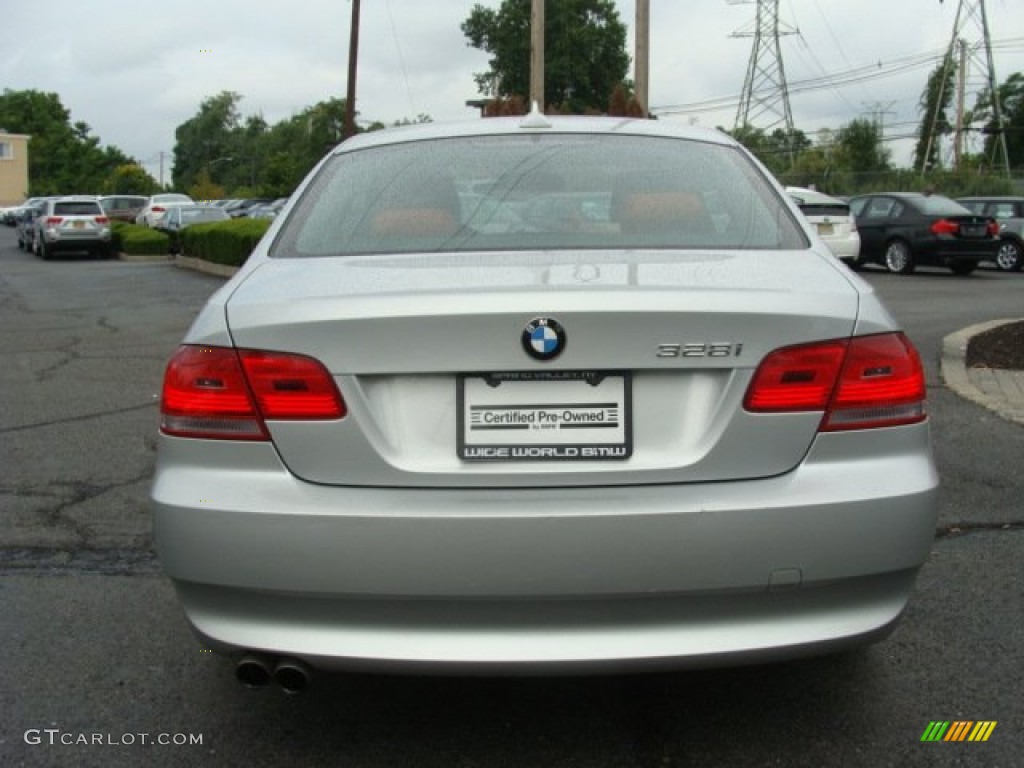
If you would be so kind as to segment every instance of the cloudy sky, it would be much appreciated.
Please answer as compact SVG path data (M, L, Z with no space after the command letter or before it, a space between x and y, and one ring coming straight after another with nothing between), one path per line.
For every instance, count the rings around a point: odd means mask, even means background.
M0 30L0 89L35 89L58 93L75 120L86 121L103 143L116 145L159 176L160 154L173 150L175 127L195 114L202 99L226 89L242 93L242 115L261 114L271 124L325 98L345 96L351 0L292 0L270 4L243 0L180 0L148 6L116 0L48 0L44 8L32 3L5 3ZM782 39L782 51L796 127L812 135L821 128L836 128L856 117L880 115L887 135L910 134L920 119L917 103L926 78L952 37L959 0L781 0L780 16L795 33ZM465 101L478 97L471 73L486 70L487 55L468 47L459 27L474 4L473 0L363 0L357 102L361 121L391 122L424 113L439 121L475 118ZM731 128L753 41L732 34L752 29L756 5L729 0L652 0L650 104L663 118ZM986 0L999 81L1024 68L1024 8L1021 0ZM634 0L617 0L618 13L630 29L629 47L633 45ZM890 143L897 163L909 163L908 139ZM981 38L976 18L964 28L968 39ZM481 4L497 8L500 0L481 0Z

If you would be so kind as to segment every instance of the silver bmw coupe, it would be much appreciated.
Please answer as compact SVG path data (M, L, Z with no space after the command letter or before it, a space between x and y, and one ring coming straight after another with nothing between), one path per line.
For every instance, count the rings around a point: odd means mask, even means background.
M782 189L748 152L724 134L663 121L533 116L426 125L363 134L338 146L308 176L240 272L209 300L165 370L157 469L152 491L158 554L204 646L233 655L241 682L299 690L316 668L539 673L728 664L829 652L882 639L901 615L934 535L938 479L930 449L924 373L914 347L868 285L833 257Z

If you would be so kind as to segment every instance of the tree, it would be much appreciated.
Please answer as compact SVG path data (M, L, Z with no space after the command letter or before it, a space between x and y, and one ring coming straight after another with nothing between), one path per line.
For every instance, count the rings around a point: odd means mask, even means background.
M791 167L798 156L811 148L812 143L805 133L799 130L787 131L779 127L769 135L762 129L747 125L743 125L729 133L750 151L775 174L781 174Z
M914 153L914 167L922 171L941 167L941 137L950 134L953 129L946 114L954 95L954 83L957 67L951 56L947 55L939 66L935 68L929 76L919 104L924 116L918 132L918 139Z
M80 121L72 123L70 111L65 108L56 93L46 93L34 90L14 91L6 88L0 96L0 125L10 132L27 134L32 136L29 155L29 194L41 195L96 192L101 190L105 182L117 166L134 162L116 147L100 147L99 139L91 135L91 129L87 123Z
M159 186L155 179L139 165L134 163L128 163L116 166L108 176L102 187L103 191L108 194L152 195L158 191Z
M1005 133L1007 152L1011 168L1017 169L1024 168L1024 73L1017 72L1010 75L1004 83L998 87L1003 124L1002 129ZM984 152L986 158L995 157L995 143L998 139L999 129L995 120L991 92L987 89L980 94L974 112L977 119L984 123L983 131L985 135Z
M856 119L840 128L837 133L834 154L837 163L842 169L858 173L877 173L891 170L891 152L884 147L880 126L874 121L867 119Z
M214 165L224 166L240 148L238 140L239 117L238 104L242 98L240 94L230 91L224 91L206 99L201 103L197 114L177 127L175 131L174 163L172 177L173 184L176 189L188 189L194 185L200 172L205 169L214 180L226 169Z
M195 182L187 189L188 195L194 200L198 201L209 200L217 200L225 198L225 189L211 181L207 169L203 169L197 174Z
M560 0L546 6L544 39L545 55L545 103L552 105L568 105L572 112L604 111L615 87L625 79L630 61L626 48L626 28L620 19L613 0ZM504 99L529 94L531 0L504 0L497 11L476 4L461 27L471 46L491 54L489 72L473 74L479 91L489 96Z

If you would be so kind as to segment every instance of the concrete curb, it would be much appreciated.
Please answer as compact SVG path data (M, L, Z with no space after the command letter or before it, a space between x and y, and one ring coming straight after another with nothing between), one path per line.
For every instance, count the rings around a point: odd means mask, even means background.
M227 278L231 277L240 269L237 267L219 264L193 257L189 257L179 254L174 258L174 262L178 267L191 269L212 275Z
M966 366L966 354L968 343L972 337L997 327L1018 321L1012 318L986 322L968 327L944 337L940 367L941 375L949 388L961 397L991 410L1003 418L1024 425L1024 390L1019 389L1024 379L1024 373L983 368L970 373ZM984 391L971 377L986 385Z
M167 263L171 261L172 257L168 255L143 255L129 254L122 252L118 252L117 257L120 261L135 263Z

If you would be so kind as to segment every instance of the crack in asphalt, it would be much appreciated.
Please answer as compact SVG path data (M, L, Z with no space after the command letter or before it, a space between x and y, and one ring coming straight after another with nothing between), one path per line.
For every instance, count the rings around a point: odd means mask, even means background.
M121 333L121 329L111 323L106 316L100 316L97 320L96 324L100 328L114 334L118 334Z
M139 404L111 410L73 416L43 422L39 422L11 427L0 428L0 435L15 433L48 427L91 420L113 415L118 415L157 407L155 396L153 401L143 404Z
M976 533L988 532L1017 531L1024 530L1024 522L1018 521L1002 522L1004 523L968 522L953 523L936 530L936 540L941 540L949 538L957 538Z
M71 492L68 498L59 502L54 509L46 511L46 525L71 531L84 545L83 549L88 549L88 545L95 535L87 523L70 518L68 514L74 507L102 496L112 491L145 482L153 477L154 469L150 468L135 477L124 480L102 484L96 484L85 482L63 483L53 483L54 487L67 489Z
M30 574L36 576L86 573L90 574L130 576L137 575L155 575L163 573L154 550L149 549L128 549L120 548L70 551L66 549L32 548L0 548L0 575Z
M69 340L55 347L53 351L63 354L64 358L53 364L35 372L35 379L36 383L41 383L52 377L55 373L81 358L76 348L82 343L83 339L79 336L72 336Z

